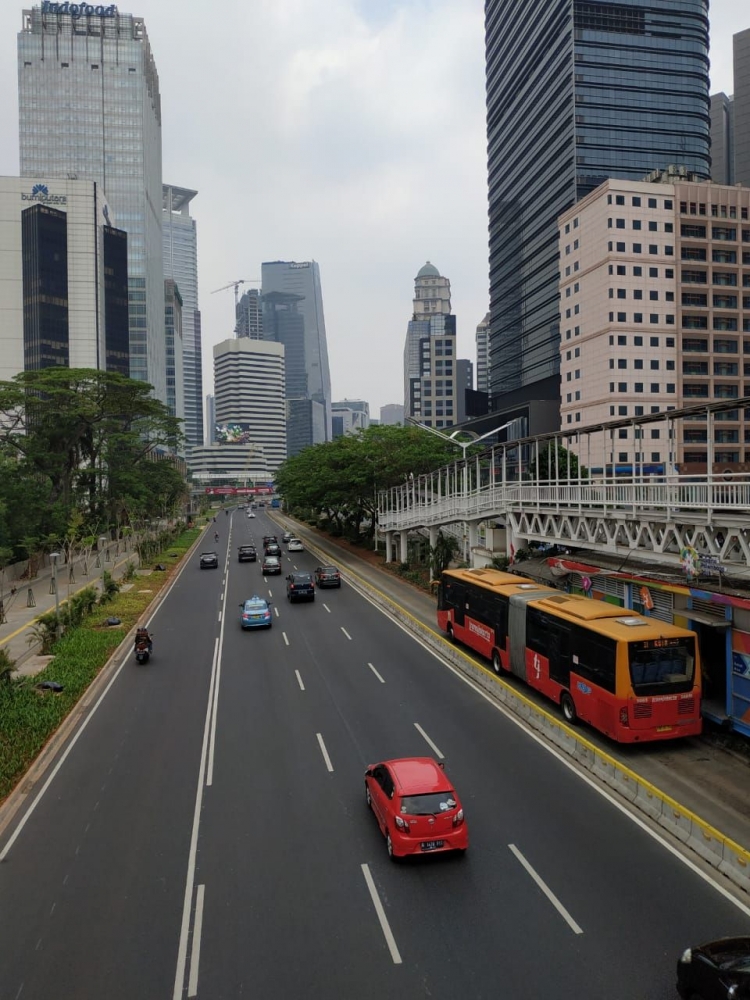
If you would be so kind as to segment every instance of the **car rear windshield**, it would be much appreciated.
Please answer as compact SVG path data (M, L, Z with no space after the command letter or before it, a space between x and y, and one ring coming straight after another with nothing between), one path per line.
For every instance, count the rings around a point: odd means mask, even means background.
M279 563L279 561L277 557L271 556L267 556L264 561L268 564L273 564L275 565Z
M432 815L454 809L457 803L452 792L441 792L417 795L405 796L401 799L400 810L402 814L417 816L422 815Z
M330 575L334 575L338 572L336 568L328 566L329 567L322 567L320 571L323 574Z
M307 583L312 582L310 574L294 574L292 582L297 583Z

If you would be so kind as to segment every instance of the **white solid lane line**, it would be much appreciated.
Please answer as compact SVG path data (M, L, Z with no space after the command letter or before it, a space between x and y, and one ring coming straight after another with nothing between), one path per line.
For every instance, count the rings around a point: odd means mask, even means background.
M282 636L285 643L288 647L290 644L286 632L282 632Z
M322 734L318 733L316 735L322 755L328 771L333 772L333 767L323 739Z
M331 612L330 608L324 603L323 602L323 606L326 611L326 612L330 614Z
M368 666L372 671L381 683L385 683L384 679L376 669L373 664L368 662Z
M228 582L223 597L223 606L219 616L221 626L219 634L216 658L216 678L214 687L211 728L207 769L206 776L206 784L211 786L213 778L218 705L221 671L221 666L226 618L226 604L229 591ZM231 527L230 529L230 543L231 541ZM229 575L227 570L227 581Z
M419 724L415 722L414 725L417 730L432 749L439 759L444 759L444 755Z
M394 964L402 964L402 959L397 946L381 901L372 877L368 864L364 863L361 867L379 922Z
M575 921L567 910L514 844L508 844L509 848L514 855L573 931L577 935L583 934L583 930Z
M348 640L352 641L352 637L351 636L344 627L341 627L341 630Z
M201 884L197 888L196 906L193 932L188 991L188 997L195 997L197 993L201 942L205 885Z
M295 670L295 672L299 686L302 691L305 691L305 687L300 674L299 670Z

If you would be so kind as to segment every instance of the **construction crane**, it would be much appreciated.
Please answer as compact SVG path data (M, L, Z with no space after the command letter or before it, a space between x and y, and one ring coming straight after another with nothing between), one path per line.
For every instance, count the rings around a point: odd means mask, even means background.
M213 291L211 294L215 294L219 292L233 288L235 301L235 324L234 331L236 337L238 333L238 313L239 291L239 286L247 283L251 283L260 286L262 279L239 279Z

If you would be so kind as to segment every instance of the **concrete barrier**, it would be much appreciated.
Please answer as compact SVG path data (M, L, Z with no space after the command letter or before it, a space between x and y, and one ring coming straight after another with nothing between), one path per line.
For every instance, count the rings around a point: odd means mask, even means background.
M345 570L344 577L416 634L428 645L502 704L593 775L722 873L743 891L750 893L750 851L746 850L636 773L588 741L580 734L513 688L501 677L474 661L468 654L406 611L371 583L352 571ZM319 552L322 559L328 556Z

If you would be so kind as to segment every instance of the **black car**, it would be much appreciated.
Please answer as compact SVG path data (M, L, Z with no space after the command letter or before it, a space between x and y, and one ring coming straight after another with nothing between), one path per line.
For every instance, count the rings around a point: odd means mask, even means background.
M264 554L279 557L281 554L281 550L279 545L275 542L268 542L264 547Z
M217 552L205 552L200 555L200 569L213 568L219 568L219 560Z
M267 535L263 537L263 543L264 547L270 544L278 544L278 540L277 536L273 535Z
M238 562L250 561L253 562L257 560L257 553L254 545L243 545L238 547Z
M293 536L292 535L289 531L287 531L283 533L282 538L282 542L287 543L288 543Z
M688 948L681 956L677 964L677 991L682 1000L750 1000L750 937L734 937L721 939L693 948Z
M294 573L287 576L287 596L291 603L298 600L314 600L315 596L315 587L312 575L309 573Z
M314 570L315 582L318 587L341 587L340 571L334 566L330 565L319 566Z

